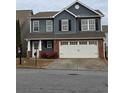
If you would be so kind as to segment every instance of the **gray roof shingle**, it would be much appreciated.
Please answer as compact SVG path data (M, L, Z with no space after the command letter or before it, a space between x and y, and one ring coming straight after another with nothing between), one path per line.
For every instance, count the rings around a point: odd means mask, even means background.
M53 11L49 12L40 12L33 15L30 17L51 17L57 13L59 12L57 11Z
M89 39L102 38L104 37L104 33L102 32L97 32L99 31L95 32L91 31L92 32L81 32L69 34L64 33L66 34L61 34L47 33L31 33L28 35L26 36L28 36L27 39L33 39L31 40L35 39L33 40L40 39L77 39L75 38L80 39L78 38L85 39Z

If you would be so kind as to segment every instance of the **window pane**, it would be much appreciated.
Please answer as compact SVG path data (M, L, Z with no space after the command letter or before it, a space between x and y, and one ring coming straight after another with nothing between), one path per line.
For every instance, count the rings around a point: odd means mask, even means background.
M89 19L89 24L95 24L95 19Z
M33 31L38 31L39 29L39 21L33 21Z
M61 42L61 45L68 45L68 42L63 42L65 41Z
M95 19L89 19L89 30L95 30Z
M38 31L38 27L34 27L34 31Z
M52 41L47 41L47 48L52 48Z
M72 41L71 40L70 45L77 45L79 43L76 41Z
M96 40L92 40L88 42L90 43L88 44L93 45L97 45L97 41Z
M82 45L87 45L87 41L79 41L79 44Z
M46 20L46 32L52 32L53 30L53 21L51 20Z
M68 19L63 19L62 22L61 27L62 25L62 31L68 31Z
M86 19L82 19L81 22L81 30L83 31L87 31L88 29L88 20Z

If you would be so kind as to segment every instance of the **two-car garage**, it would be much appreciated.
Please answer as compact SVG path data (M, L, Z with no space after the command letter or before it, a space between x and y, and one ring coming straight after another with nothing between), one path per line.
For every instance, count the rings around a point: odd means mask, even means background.
M98 41L96 40L79 40L75 41L77 40L71 41L72 40L68 41L59 41L59 58L98 58Z

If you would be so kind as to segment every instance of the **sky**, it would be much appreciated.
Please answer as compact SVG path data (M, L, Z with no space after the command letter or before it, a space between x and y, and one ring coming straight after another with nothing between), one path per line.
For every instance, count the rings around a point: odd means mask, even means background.
M67 6L74 2L75 1L77 0L16 0L16 10L33 10L33 14L34 13L45 11L62 11L60 10ZM104 15L104 17L102 19L102 23L103 25L107 25L108 23L108 0L78 0L90 7L96 10L99 9Z

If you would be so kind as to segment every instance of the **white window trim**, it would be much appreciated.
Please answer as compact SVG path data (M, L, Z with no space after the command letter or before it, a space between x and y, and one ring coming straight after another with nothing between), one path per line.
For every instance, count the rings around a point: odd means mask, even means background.
M53 32L53 20L47 20L46 21L46 32ZM51 25L48 25L48 21L49 23L51 21ZM51 27L51 30L48 29L48 27Z
M96 29L96 24L94 24L94 29L90 29L89 26L90 26L89 21L92 20L96 20L94 19L81 19L81 31L95 31ZM83 30L82 24L83 26L82 21L83 20L87 20L87 30Z
M47 41L47 48L52 48L52 41ZM49 45L50 45L50 46L49 47Z
M33 32L39 32L39 21L33 21ZM38 22L38 31L35 31L34 28L34 23L37 22Z
M91 31L95 31L96 30L96 26L95 22L96 23L95 19L89 19L89 21L88 22L91 20L95 20L94 21L94 24L91 24L95 26L94 27L94 29L90 29L90 26L89 28L90 24L89 22L88 25L89 23L88 29Z
M69 31L69 20L67 19L62 19L61 22L61 31L65 31ZM63 26L62 22L65 21L67 22L67 30L64 30L63 27ZM64 23L64 25L65 25L65 24Z
M89 27L88 19L81 19L81 31L88 31ZM87 21L87 30L83 30L83 25L85 24L82 24L82 21L85 20Z

